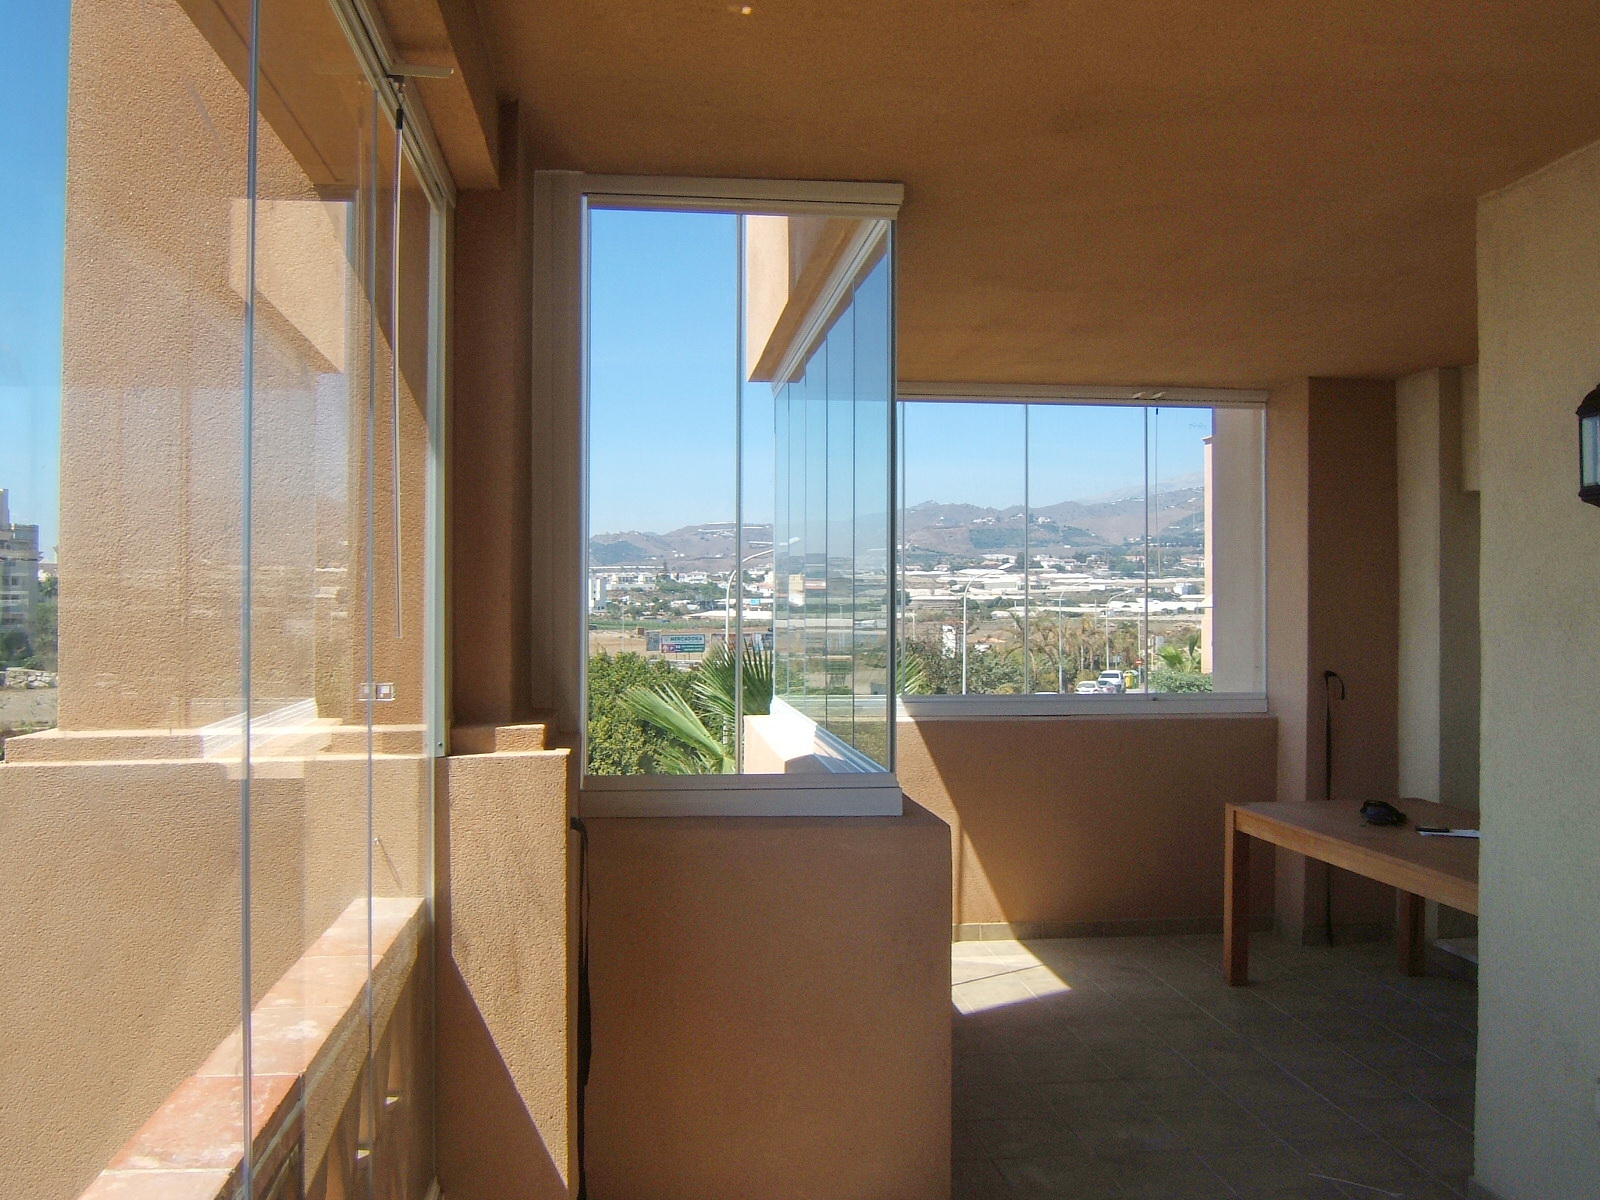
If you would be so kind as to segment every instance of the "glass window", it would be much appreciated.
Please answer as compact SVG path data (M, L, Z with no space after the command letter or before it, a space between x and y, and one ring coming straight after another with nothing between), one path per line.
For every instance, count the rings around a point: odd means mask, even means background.
M665 210L595 204L588 214L586 758L587 776L842 774L888 771L892 755L889 554L893 364L888 222L813 216Z
M1264 695L1263 420L1260 405L1162 404L909 400L902 402L904 692L938 694L1131 697L1224 695L1255 698Z
M439 565L426 552L438 410L439 267L448 214L414 142L402 149L393 83L363 66L328 0L112 0L72 6L69 66L65 5L26 6L30 63L54 60L52 82L24 77L30 110L51 110L22 144L0 138L0 345L23 349L28 387L0 394L0 805L0 908L15 931L0 941L0 975L27 983L0 1000L0 1022L18 1036L0 1085L0 1110L19 1115L0 1161L0 1193L75 1197L116 1157L131 1171L112 1187L157 1191L197 1155L262 1196L354 1196L377 1178L394 1195L423 1196L430 1181L431 976L423 944L432 887L431 594ZM29 269L8 270L27 239Z

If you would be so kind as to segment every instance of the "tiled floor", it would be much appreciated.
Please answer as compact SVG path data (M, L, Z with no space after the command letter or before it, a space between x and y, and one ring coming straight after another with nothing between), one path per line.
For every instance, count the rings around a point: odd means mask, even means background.
M964 1200L1251 1197L1260 1200L1327 1198L1434 1200L1462 1196L1470 1169L1476 997L1474 985L1450 978L1405 978L1396 970L1392 946L1299 948L1260 934L1252 944L1252 986L1230 990L1220 979L1220 938L1199 936L958 943L953 946L955 1199Z

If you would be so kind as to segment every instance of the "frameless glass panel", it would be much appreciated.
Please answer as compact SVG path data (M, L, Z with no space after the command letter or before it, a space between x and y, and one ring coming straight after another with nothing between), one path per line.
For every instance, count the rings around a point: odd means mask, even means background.
M847 219L595 208L589 214L587 774L604 775L884 771L890 759L888 521L892 374L888 223Z
M736 619L740 542L737 526L738 217L730 214L593 209L589 214L588 327L587 774L725 773L734 769L735 745L730 647Z
M890 304L891 279L889 259L877 264L857 288L854 299L855 319L854 404L855 415L854 584L852 626L854 746L874 761L890 763L891 629L892 594L890 536L892 403L894 382Z
M1023 405L1004 403L923 403L906 405L903 439L906 505L903 516L904 574L908 603L904 642L905 670L901 683L906 690L943 694L1016 694L1023 690L1026 421Z
M1030 649L1034 692L1122 692L1139 687L1138 664L1144 600L1145 471L1144 412L1139 407L1030 405L1030 541L1037 568L1034 578Z
M1206 692L1212 685L1202 658L1202 625L1206 608L1207 480L1205 468L1213 422L1211 409L1157 406L1145 410L1149 461L1148 558L1146 605L1138 666L1144 686L1152 692Z
M854 745L855 702L854 619L856 571L855 520L855 448L856 428L855 385L855 311L852 305L836 321L825 342L825 361L818 363L812 377L819 376L826 395L826 468L824 578L823 688L826 698L823 725L841 740Z
M1019 440L1025 443L1026 522L1013 538L1029 567L1011 585L1026 602L1023 613L1002 609L1027 657L1020 687L1037 694L1261 693L1264 689L1263 422L1262 409L1035 402L1024 406ZM908 498L904 525L906 594L914 618L905 628L907 661L917 672L901 681L903 690L951 691L949 663L960 656L962 629L976 647L980 638L971 620L940 628L938 645L925 630L933 612L952 609L961 576L946 559L954 545L1007 535L991 531L1005 515L982 505L942 506L917 497L993 490L1018 474L1003 444L988 450L1006 406L983 402L905 402L902 451ZM985 686L969 653L969 692L1017 690ZM976 448L955 460L945 448L953 443Z
M422 944L431 864L431 781L424 730L427 675L423 652L432 330L434 206L403 152L391 103L370 88L326 0L271 0L260 13L257 197L253 230L252 422L249 461L251 754L251 1075L257 1090L274 1085L288 1062L304 1062L319 1084L307 1090L297 1154L258 1162L258 1188L281 1187L314 1197L354 1195L372 1179L395 1194L417 1194L431 1180L429 980Z
M889 766L887 635L891 602L887 548L891 471L892 317L889 304L888 230L880 223L836 222L840 260L832 269L846 273L834 293L812 298L796 285L789 297L791 305L805 304L788 332L781 318L771 324L766 358L777 358L771 343L783 340L782 356L794 364L775 381L780 417L788 416L789 523L774 530L774 540L785 545L789 576L777 599L779 624L802 635L785 643L775 713L814 722L822 734L809 753L835 770L883 770ZM799 223L817 218L797 218L777 235L787 237L791 253L827 242L830 233Z
M143 1126L155 1135L142 1151L157 1155L178 1114L167 1101L197 1071L220 1100L198 1136L225 1147L245 1143L243 1085L235 1062L214 1056L237 1031L242 1017L241 805L242 409L246 303L236 271L247 191L249 104L236 59L220 52L177 0L109 0L73 6L69 81L65 4L8 5L0 146L0 482L0 560L12 581L0 693L0 910L6 918L0 953L5 1070L0 1073L0 1194L64 1199L79 1195Z
M77 1196L120 1147L112 1190L161 1191L179 1168L187 1192L225 1196L246 1180L256 1196L423 1195L432 1179L426 901L431 889L431 776L423 728L428 673L422 650L436 249L442 217L399 152L391 111L377 101L327 0L107 1L74 12L59 396L0 406L0 490L8 486L10 448L25 443L31 463L17 492L52 553L34 557L30 628L43 626L42 598L54 599L58 543L66 601L58 638L39 636L21 691L59 711L59 731L1 738L0 805L8 815L6 846L55 867L32 879L22 860L0 862L3 910L46 914L24 923L38 944L0 942L0 970L50 991L47 1029L0 1005L0 1021L38 1047L39 1063L8 1061L0 1107L40 1118L22 1153L0 1157L0 1192ZM0 512L0 545L16 542L10 512Z

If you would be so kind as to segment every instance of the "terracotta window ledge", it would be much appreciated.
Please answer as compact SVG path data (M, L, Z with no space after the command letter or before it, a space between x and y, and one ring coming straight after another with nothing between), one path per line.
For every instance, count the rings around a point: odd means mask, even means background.
M368 907L365 898L355 900L268 991L252 1011L252 1158L255 1178L270 1180L291 1156L302 1138L306 1094L316 1092L350 1038L365 1034L368 972ZM232 1196L240 1185L243 1159L242 1122L242 1030L236 1027L192 1077L184 1080L118 1153L82 1195L83 1200L217 1200ZM371 953L374 1006L380 1008L379 994L392 998L408 978L415 959L423 911L421 898L375 897L371 909Z

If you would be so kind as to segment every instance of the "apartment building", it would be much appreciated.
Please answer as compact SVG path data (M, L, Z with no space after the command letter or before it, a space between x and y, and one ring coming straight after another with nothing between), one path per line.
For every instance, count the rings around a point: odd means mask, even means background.
M0 488L0 629L19 629L25 632L30 629L38 594L40 557L38 525L14 524L10 518L8 490Z
M0 1197L808 1200L1181 1196L1590 1200L1600 1193L1600 679L1600 513L1579 498L1576 407L1600 377L1600 22L1593 1L1344 3L669 0L73 0L65 90L61 406L30 414L60 427L59 727L7 739L0 783ZM775 579L770 668L755 706L745 661L672 767L601 774L589 753L605 719L590 690L588 546L604 357L596 265L629 260L618 216L715 218L728 347L729 438L770 437L768 546L733 544ZM1062 499L1032 490L1092 422L1124 422L1118 453L1149 463L1159 409L1205 451L1206 694L1058 694L1056 614L1024 628L1024 695L900 697L898 517L910 422L1007 425L1018 508ZM1233 892L1263 966L1244 989L1223 982L1227 806L1355 806L1382 799L1444 802L1482 817L1479 913L1430 906L1428 940L1476 939L1476 982L1437 954L1419 979L1389 961L1422 912L1376 881L1281 848ZM659 372L607 425L671 430L685 401Z

